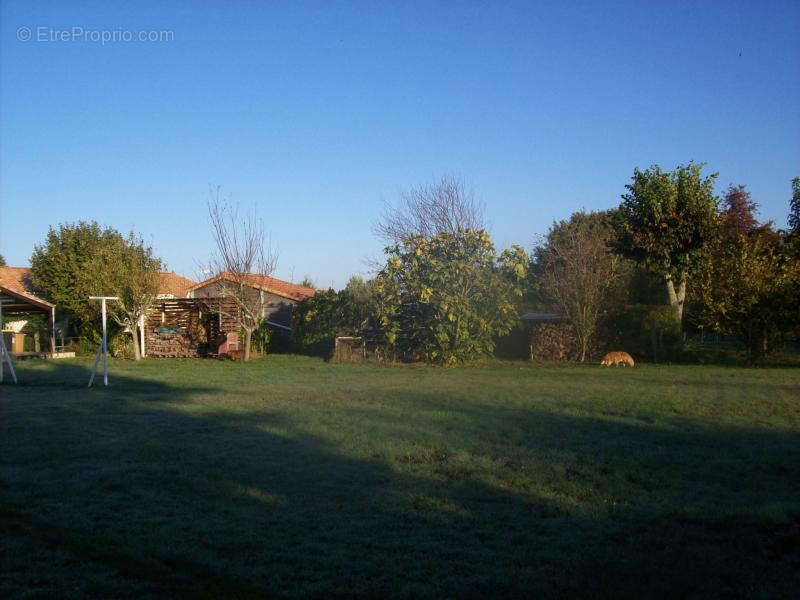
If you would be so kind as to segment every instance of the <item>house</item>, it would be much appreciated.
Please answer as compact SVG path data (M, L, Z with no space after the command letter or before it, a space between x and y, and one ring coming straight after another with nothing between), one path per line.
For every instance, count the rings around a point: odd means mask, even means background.
M161 272L160 277L157 299L167 299L188 298L189 290L196 285L196 282L173 272Z
M312 288L288 282L269 276L253 274L246 274L245 281L259 297L261 306L261 317L266 319L269 324L278 329L285 330L291 330L291 313L293 305L314 295L316 291ZM194 285L188 291L188 298L215 298L224 297L224 281L231 283L236 281L231 273L224 273Z
M162 273L161 284L158 298L141 325L142 345L148 356L178 356L183 357L226 354L239 348L239 310L234 300L225 291L225 282L233 282L231 274L222 274L199 283L195 283L174 273ZM260 314L272 328L287 334L291 329L291 309L297 303L313 295L314 289L266 276L250 274L246 276L246 283L258 300L261 307Z
M30 336L32 341L31 350L35 353L40 354L42 333L49 337L49 348L51 353L55 353L55 305L43 299L40 292L32 285L30 268L22 267L0 267L0 302L2 306L3 317L2 322L2 334L8 350L13 354L25 354L26 337ZM31 332L25 331L29 321L24 318L15 318L14 315L29 315L37 313L43 314L49 325L44 329Z

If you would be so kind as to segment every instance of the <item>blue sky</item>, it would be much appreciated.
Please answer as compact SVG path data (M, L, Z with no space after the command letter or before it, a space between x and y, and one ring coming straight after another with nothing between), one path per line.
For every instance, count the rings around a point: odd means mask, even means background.
M244 205L256 204L280 253L276 275L297 280L308 274L321 286L342 286L351 274L367 274L366 258L380 256L382 245L370 231L385 201L395 201L403 190L448 175L461 177L484 203L497 247L519 243L530 249L535 237L576 209L600 209L617 205L634 168L657 163L667 170L694 159L719 172L719 194L730 184L745 184L761 207L761 217L785 226L791 179L800 172L800 2L674 2L668 3L542 2L28 2L4 0L0 22L0 252L11 265L24 265L51 225L91 218L125 232L133 228L153 244L171 269L193 278L213 247L205 212L210 184ZM105 33L169 31L171 41L97 41Z

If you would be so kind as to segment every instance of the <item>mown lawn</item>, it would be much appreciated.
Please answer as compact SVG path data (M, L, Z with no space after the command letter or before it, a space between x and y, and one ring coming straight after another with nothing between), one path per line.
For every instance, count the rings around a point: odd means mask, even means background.
M794 597L800 587L800 370L638 365L634 370L583 366L547 367L498 362L453 369L418 366L337 365L297 356L273 356L247 364L201 360L148 360L143 363L111 362L111 386L86 389L89 360L19 362L20 386L0 386L1 597L425 597Z

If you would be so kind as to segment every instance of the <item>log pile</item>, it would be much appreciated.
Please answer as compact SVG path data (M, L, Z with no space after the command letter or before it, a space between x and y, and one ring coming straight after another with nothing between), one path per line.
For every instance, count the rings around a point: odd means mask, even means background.
M530 350L530 358L534 361L560 361L576 359L576 338L572 324L565 322L554 323L542 322L531 325Z
M148 312L145 324L146 350L147 356L162 357L194 357L216 354L218 345L228 332L239 330L237 308L231 299L172 299L159 301Z

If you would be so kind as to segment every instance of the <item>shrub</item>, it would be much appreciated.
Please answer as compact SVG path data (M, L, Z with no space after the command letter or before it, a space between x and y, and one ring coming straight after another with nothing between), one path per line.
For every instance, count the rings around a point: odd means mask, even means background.
M131 359L134 355L132 335L128 332L118 331L113 336L108 339L108 351L111 356L115 358Z
M264 319L253 332L251 338L251 352L263 355L269 351L272 337L272 327ZM244 337L243 332L240 332L240 341L243 341Z
M330 357L333 353L336 336L358 336L367 330L374 330L374 318L370 313L370 307L348 290L335 291L331 289L326 291L319 291L313 296L295 306L292 315L294 348L301 353Z
M681 332L675 317L675 308L670 306L628 305L608 315L603 325L605 342L603 346L608 350L624 350L633 355L635 359L656 362L681 360L682 356L683 341Z

